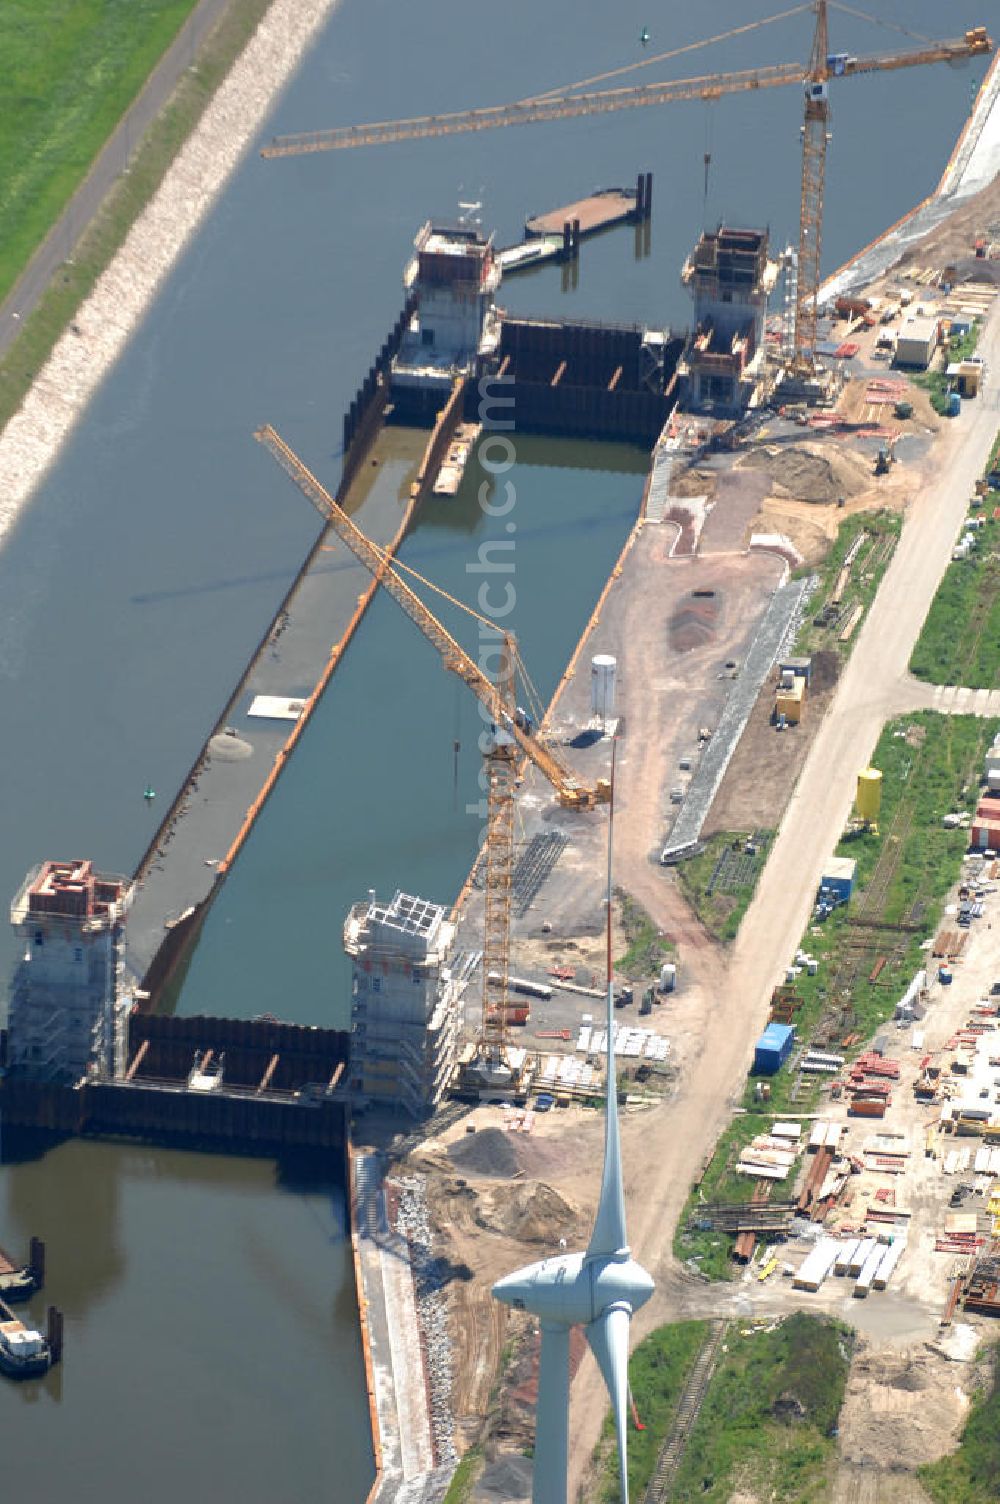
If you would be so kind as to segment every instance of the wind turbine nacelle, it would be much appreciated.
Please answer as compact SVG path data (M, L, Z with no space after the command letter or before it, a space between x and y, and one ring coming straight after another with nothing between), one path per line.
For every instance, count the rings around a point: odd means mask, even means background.
M631 1258L588 1258L586 1254L576 1253L545 1259L503 1278L494 1285L492 1293L499 1300L515 1309L528 1311L541 1319L568 1325L587 1325L612 1306L622 1306L633 1312L642 1307L653 1293L654 1285L648 1273Z

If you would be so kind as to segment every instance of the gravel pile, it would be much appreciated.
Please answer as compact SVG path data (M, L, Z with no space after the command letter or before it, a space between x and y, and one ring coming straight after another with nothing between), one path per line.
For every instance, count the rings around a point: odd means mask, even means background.
M522 1167L512 1135L498 1128L487 1128L456 1142L449 1147L449 1156L456 1168L475 1175L509 1177L517 1173Z
M427 1209L424 1177L411 1176L398 1180L399 1198L396 1230L408 1240L416 1303L428 1380L431 1433L436 1457L441 1464L457 1460L454 1443L452 1398L453 1388L453 1366L441 1261L433 1253L431 1228Z
M818 574L814 573L807 577L800 601L791 615L776 656L781 657L792 654L794 644L806 616L810 610L813 596L820 582Z

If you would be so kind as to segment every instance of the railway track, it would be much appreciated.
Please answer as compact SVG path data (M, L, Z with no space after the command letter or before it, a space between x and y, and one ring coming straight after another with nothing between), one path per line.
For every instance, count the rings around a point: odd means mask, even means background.
M658 1457L655 1469L644 1496L644 1504L668 1504L675 1476L685 1451L715 1368L723 1336L728 1324L725 1320L718 1319L711 1322L706 1340L695 1361L682 1392L674 1420Z

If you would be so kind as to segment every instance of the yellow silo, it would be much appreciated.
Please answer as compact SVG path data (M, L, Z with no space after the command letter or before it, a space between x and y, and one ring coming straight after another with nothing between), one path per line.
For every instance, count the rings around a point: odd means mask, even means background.
M867 824L875 824L879 815L881 796L882 772L872 767L869 767L859 773L857 781L856 806L859 817Z

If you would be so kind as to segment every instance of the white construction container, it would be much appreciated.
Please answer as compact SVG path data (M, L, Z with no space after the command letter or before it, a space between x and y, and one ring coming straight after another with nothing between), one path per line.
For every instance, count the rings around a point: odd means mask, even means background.
M787 1173L786 1169L779 1166L739 1163L736 1167L737 1173L753 1178L779 1181L784 1179Z
M855 1238L841 1244L835 1262L834 1271L837 1276L845 1276L848 1272L852 1258L856 1252L860 1240Z
M615 657L601 654L592 657L591 674L591 712L605 721L613 717L615 698L617 662Z
M823 1121L816 1121L813 1125L810 1134L809 1142L808 1146L810 1150L817 1150L823 1147L825 1143L827 1131L830 1125Z
M860 1270L853 1293L855 1297L860 1298L866 1297L871 1287L876 1274L886 1253L885 1247L876 1242L872 1248Z
M661 966L660 979L660 990L665 993L671 992L675 989L677 969L675 963L667 962Z
M853 1277L859 1276L864 1265L875 1246L877 1240L871 1236L859 1240L857 1247L851 1257L848 1270L849 1274Z
M884 1253L873 1280L873 1288L877 1290L885 1289L906 1247L906 1238L897 1238Z
M790 1140L797 1142L801 1136L801 1124L797 1122L783 1121L772 1124L771 1133L773 1137Z
M838 1148L842 1132L842 1125L834 1123L828 1125L824 1143L824 1147L836 1149Z
M840 1246L838 1240L823 1236L806 1257L793 1279L793 1287L814 1292L818 1290L835 1265Z

